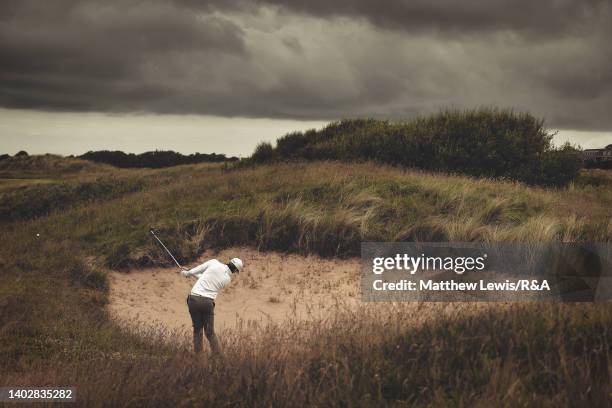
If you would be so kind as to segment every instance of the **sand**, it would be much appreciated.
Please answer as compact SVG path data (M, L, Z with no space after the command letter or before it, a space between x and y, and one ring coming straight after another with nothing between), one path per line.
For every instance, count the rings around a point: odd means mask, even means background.
M261 252L248 248L233 248L214 253L209 251L203 254L198 261L186 266L191 267L212 258L225 262L232 257L240 257L245 263L245 270L233 278L231 284L220 293L216 301L215 316L215 328L219 331L251 324L281 323L289 319L323 318L334 311L339 305L351 307L360 303L359 277L359 259L346 260L324 259L314 256L289 255L272 252ZM197 278L185 278L178 273L178 268L150 268L119 272L110 272L111 286L109 310L114 317L127 324L159 325L170 330L190 330L191 324L185 300Z

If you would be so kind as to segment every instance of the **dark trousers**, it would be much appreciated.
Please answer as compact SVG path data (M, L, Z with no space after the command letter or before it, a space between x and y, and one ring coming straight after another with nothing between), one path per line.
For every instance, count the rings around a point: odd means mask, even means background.
M196 296L190 294L187 299L187 303L192 321L193 329L194 349L196 353L202 352L203 330L210 344L212 352L217 354L220 350L218 340L214 332L214 310L215 304L214 300L206 297Z

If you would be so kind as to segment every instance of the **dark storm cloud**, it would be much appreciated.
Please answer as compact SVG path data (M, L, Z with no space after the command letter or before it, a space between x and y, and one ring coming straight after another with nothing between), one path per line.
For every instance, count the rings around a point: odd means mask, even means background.
M612 103L611 1L525 0L436 0L393 1L347 0L326 1L234 0L56 0L52 1L4 0L0 4L0 106L52 110L218 114L224 116L327 119L357 115L399 117L437 110L444 106L467 107L493 104L531 111L548 118L550 125L587 129L612 129L612 117L607 110Z
M89 109L112 110L125 106L138 110L147 110L145 100L171 93L161 81L151 81L142 75L146 70L156 71L156 60L171 59L186 53L205 55L244 53L243 31L239 26L222 17L211 15L196 15L191 10L177 8L162 2L94 2L65 0L51 2L23 1L2 3L0 25L0 53L3 62L0 68L0 100L4 106L68 109Z
M409 31L427 30L432 29L441 33L480 33L489 31L504 30L542 35L551 34L563 34L569 31L580 30L605 6L607 0L490 0L400 0L381 0L377 1L365 0L263 0L264 3L276 5L280 7L322 17L343 16L362 18L382 28L399 28ZM227 5L233 3L220 2Z

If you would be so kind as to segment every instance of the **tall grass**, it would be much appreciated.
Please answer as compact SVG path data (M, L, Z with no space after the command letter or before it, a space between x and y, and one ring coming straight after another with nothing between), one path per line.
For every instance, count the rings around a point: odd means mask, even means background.
M337 318L319 322L296 322L286 327L272 327L225 335L225 359L198 361L169 334L149 331L142 336L125 330L110 319L105 310L109 284L105 269L167 264L166 255L149 239L148 228L155 227L182 261L196 258L205 248L244 244L260 248L335 256L356 256L361 240L611 241L612 176L606 171L588 171L564 189L531 188L519 183L403 170L371 164L322 163L279 164L233 169L220 166L199 165L157 170L110 170L103 176L63 171L52 183L35 186L41 197L70 186L99 181L111 191L66 205L51 203L44 212L32 212L38 203L23 199L6 213L31 214L4 221L0 233L0 368L1 384L77 385L82 405L209 405L260 406L473 405L604 405L609 401L610 333L612 310L608 305L564 307L528 305L495 312L462 309L458 314L433 308L438 320L413 322L427 315L415 306L389 304L382 309L365 306L355 311L338 311ZM19 192L30 188L0 190L0 202ZM43 170L30 172L31 177L45 177Z
M464 304L455 310L436 304L425 306L401 306L389 304L385 307L339 310L333 319L291 323L281 326L268 325L222 336L225 355L214 358L208 355L196 357L181 345L152 354L119 353L110 358L100 357L69 362L57 361L24 374L2 374L2 383L39 384L70 384L77 387L79 400L83 405L142 406L325 406L582 406L605 407L611 402L610 392L612 363L609 340L612 335L612 309L608 307L512 305L493 308L483 306L479 310Z
M78 243L79 247L113 269L167 263L167 259L147 234L149 227L157 228L181 261L193 259L206 248L245 244L259 248L331 256L357 256L360 241L535 241L610 241L610 206L612 202L611 182L606 173L587 173L586 179L599 175L596 181L580 181L565 189L530 188L518 183L407 171L370 164L319 163L315 164L281 164L229 171L216 167L189 166L165 171L143 171L115 179L100 179L95 191L101 191L100 198L76 195L55 205L47 197L66 190L68 184L34 186L39 200L27 199L30 189L0 195L3 213L25 220L6 224L3 233L18 237L11 241L27 243L38 233L47 239ZM27 220L27 214L39 213L41 207L52 216L36 220Z
M0 198L0 222L21 219L30 219L56 211L82 204L114 199L124 194L129 194L140 190L146 185L142 180L131 178L101 177L96 179L85 181L70 181L50 184L35 184L19 188L12 191L5 191Z

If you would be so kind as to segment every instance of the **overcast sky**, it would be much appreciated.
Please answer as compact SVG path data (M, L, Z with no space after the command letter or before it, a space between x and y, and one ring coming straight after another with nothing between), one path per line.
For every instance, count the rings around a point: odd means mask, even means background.
M273 140L289 131L322 126L325 122L345 117L368 116L401 119L450 107L463 108L493 105L529 111L546 119L548 127L561 130L558 141L568 139L587 148L612 143L612 2L608 0L421 0L387 1L355 0L244 0L224 1L172 0L1 0L0 11L0 152L13 153L22 148L32 152L79 153L92 149L119 149L138 152L157 148L248 155L259 140Z

